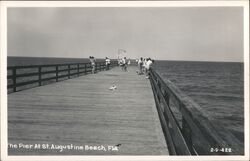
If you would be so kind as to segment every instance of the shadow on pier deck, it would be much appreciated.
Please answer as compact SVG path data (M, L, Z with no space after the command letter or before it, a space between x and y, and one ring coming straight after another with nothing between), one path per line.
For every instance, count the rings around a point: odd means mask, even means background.
M136 67L130 67L128 72L122 72L120 68L116 67L108 71L104 71L97 74L86 75L72 79L67 80L14 93L8 95L8 138L9 144L45 144L44 148L10 148L9 146L9 155L110 155L168 155L167 147L161 127L155 104L153 93L150 85L150 81L143 76L138 76L135 71ZM74 149L84 145L100 146L104 146L107 151L103 149L95 150ZM50 149L52 144L57 145L70 145L60 153L60 149ZM107 146L114 146L118 144L118 152L114 149L109 151ZM113 91L109 90L111 85L116 85L117 89ZM71 144L76 147L70 147ZM45 146L48 144L49 148Z

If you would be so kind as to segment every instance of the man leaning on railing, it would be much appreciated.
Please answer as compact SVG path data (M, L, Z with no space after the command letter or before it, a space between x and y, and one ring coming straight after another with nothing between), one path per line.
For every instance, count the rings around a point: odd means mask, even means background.
M147 58L146 61L145 68L146 72L145 70L146 76L147 80L149 77L149 70L153 62L151 59L152 58Z

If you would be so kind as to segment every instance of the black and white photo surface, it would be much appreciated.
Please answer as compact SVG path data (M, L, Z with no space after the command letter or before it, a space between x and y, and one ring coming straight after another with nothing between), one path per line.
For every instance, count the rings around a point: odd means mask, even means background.
M219 3L187 1L183 2L72 2L1 2L1 61L1 159L6 160L30 160L34 157L39 160L65 160L67 156L70 161L77 158L81 160L114 160L118 159L125 160L191 160L189 159L210 160L249 160L249 14L248 2L244 1Z

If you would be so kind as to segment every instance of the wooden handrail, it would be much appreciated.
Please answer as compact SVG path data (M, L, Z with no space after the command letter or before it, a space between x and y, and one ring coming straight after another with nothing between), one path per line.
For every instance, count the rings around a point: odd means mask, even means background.
M171 82L167 80L163 80L160 74L153 68L150 69L150 80L153 91L158 112L162 127L168 147L170 154L175 155L244 155L244 147L240 141L230 132L226 129L217 125L217 127L227 133L227 137L221 137L218 132L208 118L202 111L199 105L192 101L192 99L185 94L180 90ZM178 120L174 114L177 110L182 119ZM231 153L229 150L230 147Z
M22 90L25 90L19 88L17 91L17 87L20 87L36 83L37 85L34 86L42 86L44 81L48 81L55 80L55 82L58 82L60 78L66 78L70 79L72 75L73 76L79 76L82 74L86 74L91 73L91 64L89 63L68 63L66 64L54 64L38 65L16 66L8 66L7 69L11 74L7 74L8 83L7 87L9 91L11 89L13 90L8 92L10 93ZM106 67L105 62L96 62L96 71L106 70L105 69ZM113 68L111 67L117 66L117 62L115 61L111 61L110 67ZM29 70L29 72L19 74L20 70ZM52 76L44 78L42 77L46 75L51 74ZM53 68L53 70L48 70L42 71L47 68ZM36 79L28 79L32 77L39 77ZM21 80L19 79L24 79L23 81L19 82ZM9 80L13 80L11 84ZM61 70L60 67L64 67ZM64 73L66 72L67 74Z

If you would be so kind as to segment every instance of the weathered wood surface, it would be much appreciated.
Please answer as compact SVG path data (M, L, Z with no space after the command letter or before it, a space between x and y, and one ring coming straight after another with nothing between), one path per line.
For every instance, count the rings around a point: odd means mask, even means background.
M128 67L129 72L123 72L117 67L109 71L99 72L98 74L88 75L68 80L14 93L8 95L8 143L15 144L23 143L28 144L49 144L66 145L71 144L79 146L92 145L104 146L122 144L118 147L119 151L101 151L71 150L67 149L62 151L49 149L35 149L9 148L9 155L105 155L168 155L167 146L164 138L156 109L153 95L149 80L142 76L136 75L136 67ZM116 85L117 89L113 91L108 90L111 85Z

